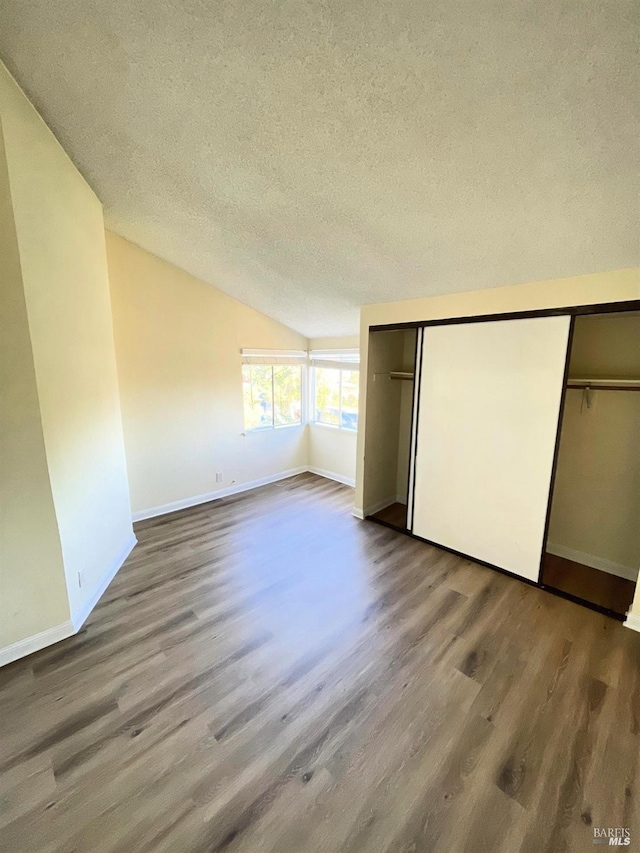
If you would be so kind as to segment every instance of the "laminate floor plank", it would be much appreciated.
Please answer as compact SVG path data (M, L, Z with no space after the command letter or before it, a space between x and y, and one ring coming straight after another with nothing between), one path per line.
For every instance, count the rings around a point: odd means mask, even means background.
M137 546L78 635L0 670L0 850L10 853L322 853L556 853L591 849L594 826L624 826L640 844L640 637L613 620L380 525L351 516L352 489L306 473L260 489L136 524Z
M541 582L552 588L560 590L624 616L632 604L635 587L634 582L550 553L545 553Z

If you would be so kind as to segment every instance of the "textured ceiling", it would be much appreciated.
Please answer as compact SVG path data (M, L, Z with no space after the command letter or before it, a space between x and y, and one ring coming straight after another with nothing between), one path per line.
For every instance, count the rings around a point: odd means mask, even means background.
M0 55L104 203L108 228L307 335L355 333L359 305L634 266L640 263L639 208L640 5L634 0L598 3L593 0L434 0L221 0L0 0Z

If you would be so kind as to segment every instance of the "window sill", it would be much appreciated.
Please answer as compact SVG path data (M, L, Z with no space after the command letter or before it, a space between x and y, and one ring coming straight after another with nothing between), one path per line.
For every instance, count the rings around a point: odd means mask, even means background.
M294 424L286 424L275 426L266 426L243 430L240 435L245 436L278 432L282 430L295 429L300 429L305 427L306 423L296 423Z
M357 435L357 428L353 429L354 428L340 427L339 425L331 424L327 424L322 422L316 421L310 421L309 425L313 427L317 427L334 431L355 435Z

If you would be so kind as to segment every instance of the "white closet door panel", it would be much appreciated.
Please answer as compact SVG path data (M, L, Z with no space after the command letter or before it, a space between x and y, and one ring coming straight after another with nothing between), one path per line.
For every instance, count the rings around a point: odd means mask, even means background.
M566 316L426 327L424 332L418 418L413 533L537 582L538 578L571 318Z

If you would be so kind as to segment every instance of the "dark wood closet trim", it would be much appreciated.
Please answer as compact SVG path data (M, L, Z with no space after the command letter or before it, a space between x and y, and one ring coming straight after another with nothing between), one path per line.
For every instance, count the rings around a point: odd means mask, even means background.
M640 300L627 300L615 302L572 306L555 308L508 312L444 318L393 324L371 325L368 331L392 331L430 326L473 323L506 320L525 319L541 317L572 315L576 316L609 313L635 311L640 310Z

